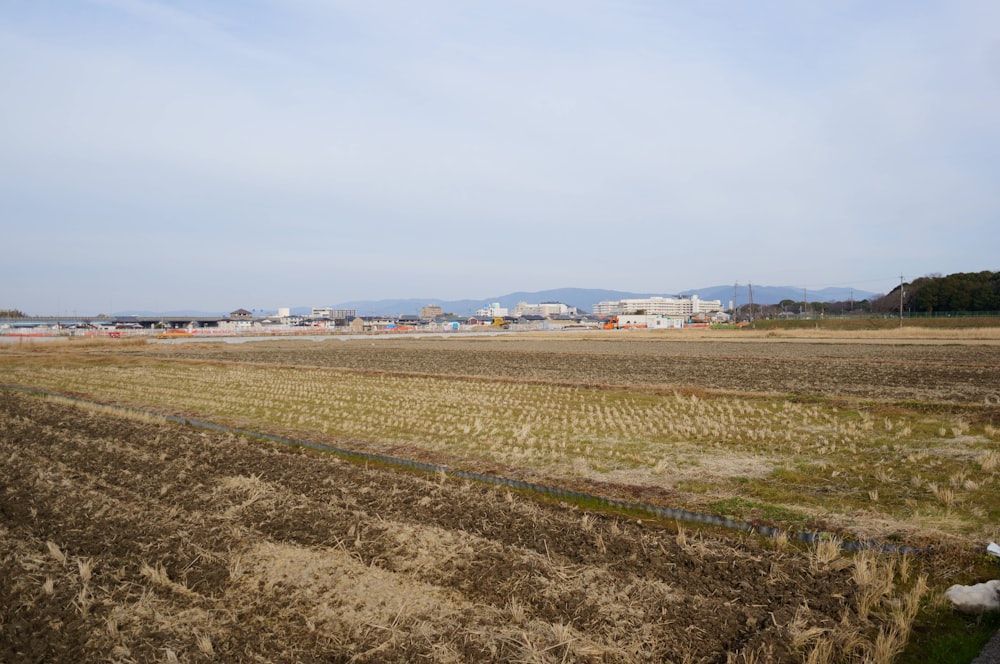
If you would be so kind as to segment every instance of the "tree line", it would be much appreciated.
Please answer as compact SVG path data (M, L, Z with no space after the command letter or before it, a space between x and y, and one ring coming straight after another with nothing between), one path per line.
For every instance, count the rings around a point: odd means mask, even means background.
M1000 311L1000 272L982 271L971 273L956 273L945 276L934 274L918 278L907 284L903 284L902 299L898 287L873 303L873 309L878 312L888 313L898 311L901 299L904 311L912 313L926 313L995 312Z
M971 273L956 273L945 276L933 274L918 278L902 285L902 307L906 314L934 314L1000 312L1000 272L982 271ZM869 299L834 302L811 302L786 299L775 305L754 304L752 310L748 304L740 305L735 313L738 317L773 318L791 314L831 315L898 314L901 305L900 286L887 294Z

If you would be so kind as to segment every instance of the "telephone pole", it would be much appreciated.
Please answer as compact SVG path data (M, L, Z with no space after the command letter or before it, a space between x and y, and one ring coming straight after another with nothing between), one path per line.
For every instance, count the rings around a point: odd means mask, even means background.
M899 313L899 317L900 329L904 328L903 327L903 313L904 291L904 277L902 274L900 277L900 294Z
M736 324L737 320L737 308L738 286L738 281L734 283L734 296L732 306L732 318L731 322Z
M752 283L748 283L748 287L749 301L750 311L749 320L752 326L754 319L753 298L752 287Z

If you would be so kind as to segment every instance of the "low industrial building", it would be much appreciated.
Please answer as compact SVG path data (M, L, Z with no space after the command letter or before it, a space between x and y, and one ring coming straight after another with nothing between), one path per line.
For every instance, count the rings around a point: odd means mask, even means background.
M680 329L684 327L685 323L685 318L673 318L657 315L634 314L630 315L623 315L618 317L617 327L621 329L628 329L632 328L643 329Z

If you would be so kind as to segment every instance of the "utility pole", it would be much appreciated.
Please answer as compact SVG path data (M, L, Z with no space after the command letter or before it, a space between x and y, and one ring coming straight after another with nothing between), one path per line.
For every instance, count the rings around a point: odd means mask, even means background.
M737 307L738 285L738 281L734 283L734 296L732 306L732 321L730 322L736 323Z
M904 291L904 277L902 274L900 277L900 292L899 315L900 329L904 328L903 327L903 313Z
M808 310L807 292L805 288L803 288L803 313Z
M752 325L754 319L753 315L754 313L753 304L752 283L748 283L749 302L750 310L750 314L749 319Z

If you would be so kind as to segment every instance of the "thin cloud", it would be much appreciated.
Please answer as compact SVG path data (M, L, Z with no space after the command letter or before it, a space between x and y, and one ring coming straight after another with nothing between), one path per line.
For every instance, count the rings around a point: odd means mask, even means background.
M256 45L234 35L232 31L227 29L227 20L223 15L208 13L203 6L199 6L199 11L186 11L173 4L166 4L152 0L86 0L91 4L117 11L142 21L151 27L178 35L201 46L223 52L258 64L277 65L289 65L292 61L279 52Z
M13 238L26 265L77 266L77 285L52 278L50 291L76 288L81 301L112 277L98 267L137 254L150 264L196 264L206 282L239 289L226 275L242 273L247 293L284 290L295 304L364 298L371 293L451 297L565 286L573 282L666 292L734 281L844 284L844 278L893 280L890 275L994 268L999 204L994 182L1000 152L999 51L989 28L999 11L987 3L691 5L635 2L363 3L302 0L207 6L146 0L95 0L88 4L22 4L0 8L0 82L9 101L0 109L0 214L19 225ZM237 304L211 301L213 288L179 292L174 282L115 298L204 298L157 308L226 308ZM266 275L242 268L249 264L281 267ZM508 270L474 269L498 259ZM75 241L53 245L53 233Z

